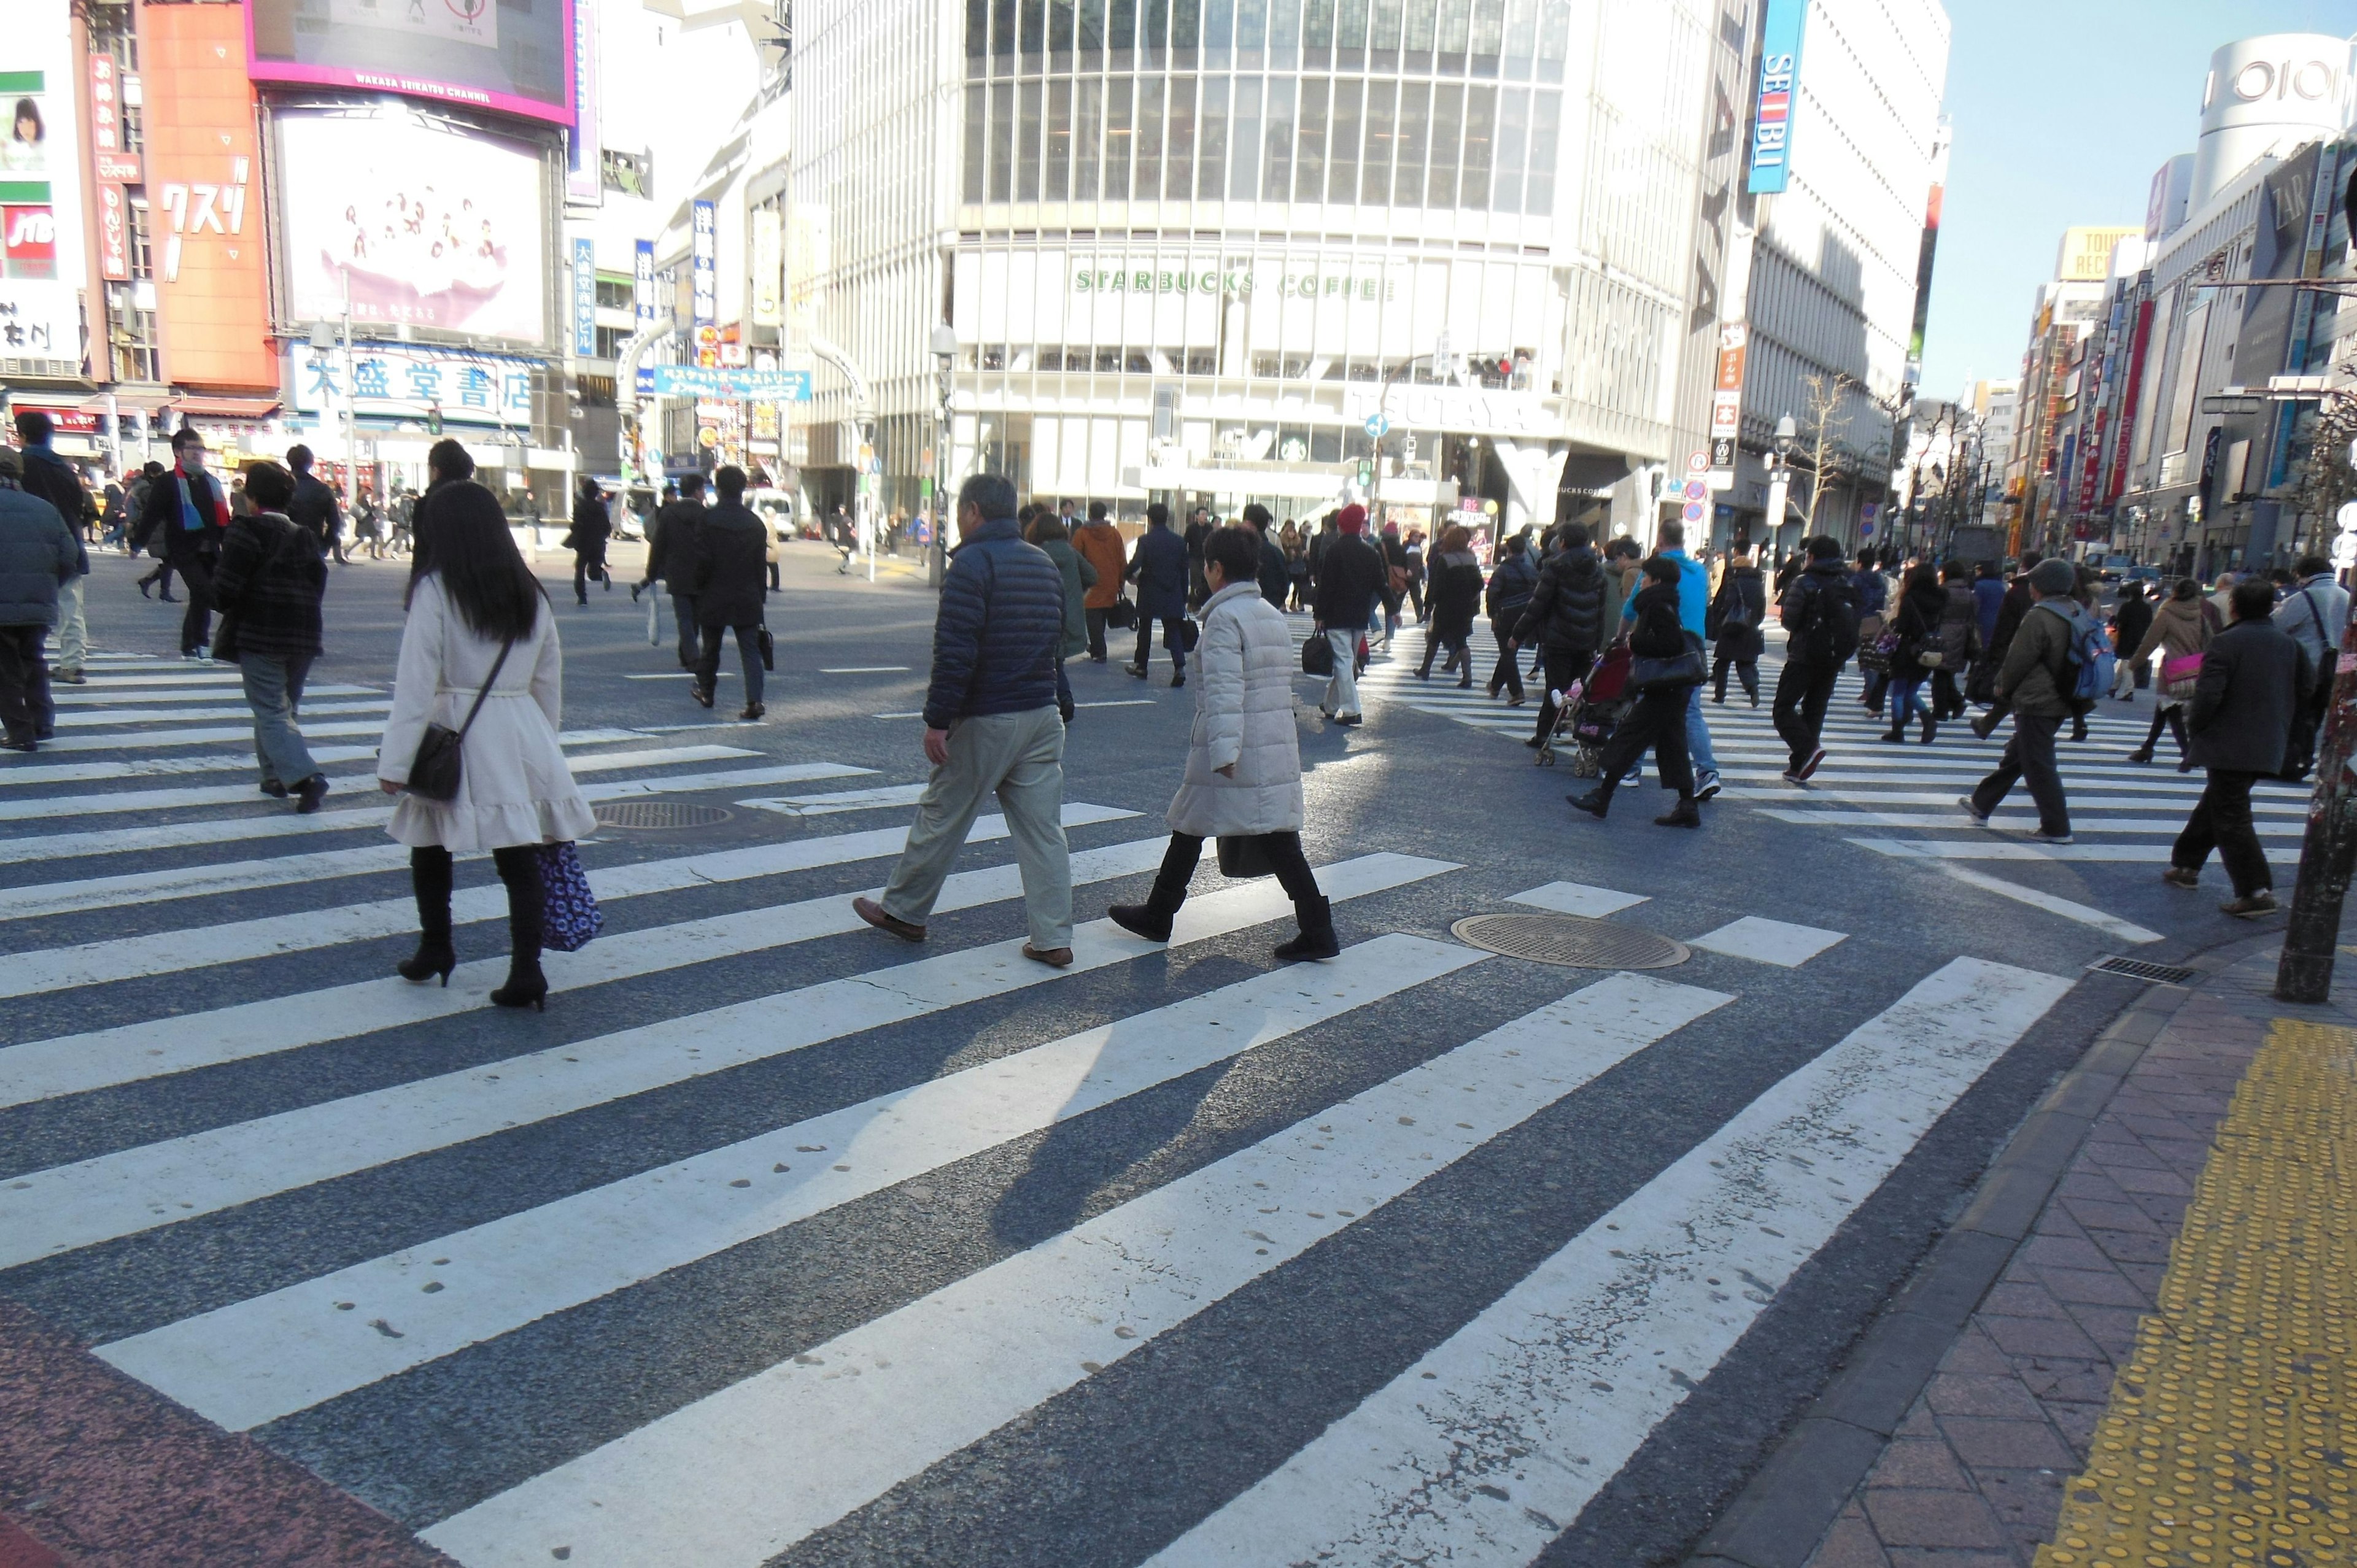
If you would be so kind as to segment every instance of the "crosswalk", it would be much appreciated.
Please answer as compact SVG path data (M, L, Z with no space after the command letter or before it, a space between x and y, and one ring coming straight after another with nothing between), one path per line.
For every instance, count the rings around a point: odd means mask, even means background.
M1190 1335L1247 1298L1267 1312L1351 1238L1415 1236L1416 1199L1653 1053L1680 1063L1711 1027L1793 1026L1781 989L1843 960L1851 934L1687 904L1685 889L1517 881L1412 854L1353 853L1317 867L1347 944L1330 963L1275 968L1265 954L1292 908L1274 883L1204 880L1165 946L1083 917L1068 970L1026 961L1010 934L1022 888L1000 818L981 818L920 950L866 931L848 905L903 846L912 784L852 765L588 731L567 746L596 789L709 796L751 808L752 839L702 854L594 841L582 853L609 922L599 941L544 959L556 995L546 1015L494 1012L500 890L462 886L453 905L464 961L444 989L389 975L413 922L399 847L357 833L383 826L381 803L295 818L242 785L167 792L122 774L63 794L27 768L0 768L0 990L27 1010L0 1043L0 1290L62 1321L121 1371L348 1487L464 1564L753 1565L832 1560L829 1532L931 1517L987 1542L942 1467L1029 1432L1139 1359L1182 1364ZM1172 1478L1154 1509L1169 1525L1123 1560L1167 1564L1532 1561L1563 1532L1958 1101L2071 990L2066 975L1945 954L1812 994L1805 1058L1661 1168L1640 1170L1535 1254L1537 1266L1354 1391L1325 1429L1226 1485ZM1696 950L1688 975L1547 970L1458 942L1406 910L1432 899L1646 924ZM1079 900L1136 896L1165 846L1155 817L1089 796L1085 773L1067 786ZM1087 1192L1035 1233L1012 1195L1072 1145L1093 1150ZM597 1323L643 1314L684 1349L636 1369ZM193 709L128 704L106 740L138 755ZM181 666L111 660L103 681L187 682ZM169 843L188 855L145 871L120 857ZM1199 1442L1137 1412L1141 1443ZM1478 1234L1426 1241L1431 1270ZM930 1252L899 1217L914 1213L945 1243Z

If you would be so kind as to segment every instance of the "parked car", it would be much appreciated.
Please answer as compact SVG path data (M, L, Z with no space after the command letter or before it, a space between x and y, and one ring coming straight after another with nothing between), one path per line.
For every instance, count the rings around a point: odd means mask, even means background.
M749 489L745 496L745 505L770 524L775 541L787 543L798 537L814 537L815 533L803 532L798 521L791 492L771 488Z

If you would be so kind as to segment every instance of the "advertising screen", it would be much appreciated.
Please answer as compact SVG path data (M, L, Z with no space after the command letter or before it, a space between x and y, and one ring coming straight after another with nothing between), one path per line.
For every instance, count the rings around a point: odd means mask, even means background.
M568 125L575 124L573 0L248 0L248 55L253 81L335 85L444 100Z
M28 25L0 32L0 361L41 361L43 374L78 372L83 358L78 289L83 281L78 168L80 157L68 40L72 37L65 0L32 0L20 19Z
M281 231L291 314L299 321L336 321L345 314L348 274L351 319L372 328L399 326L533 345L545 341L549 266L544 236L546 162L541 150L529 144L427 124L395 105L369 113L285 113L276 118L284 218Z

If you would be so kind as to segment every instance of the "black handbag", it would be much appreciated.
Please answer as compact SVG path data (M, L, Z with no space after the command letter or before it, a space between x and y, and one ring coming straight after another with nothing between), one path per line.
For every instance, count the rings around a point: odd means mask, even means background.
M1227 878L1240 880L1273 875L1275 871L1260 835L1222 836L1216 839L1217 859L1222 875Z
M1334 660L1331 643L1324 632L1313 632L1301 643L1301 668L1304 675L1330 678L1334 671Z
M429 723L413 758L405 790L418 797L445 804L456 800L460 790L462 744L501 671L514 642L504 641L490 672L457 731Z
M1698 638L1690 632L1684 634L1686 646L1681 654L1667 658L1635 657L1631 660L1627 688L1641 694L1699 684L1708 677L1707 660Z
M764 671L774 672L774 639L770 629L764 625L758 629L758 648Z
M1200 624L1190 617L1181 620L1179 630L1179 644L1182 651L1192 653L1198 646L1200 639Z
M1119 596L1106 611L1107 624L1116 629L1128 630L1135 628L1137 618L1135 602L1125 596Z

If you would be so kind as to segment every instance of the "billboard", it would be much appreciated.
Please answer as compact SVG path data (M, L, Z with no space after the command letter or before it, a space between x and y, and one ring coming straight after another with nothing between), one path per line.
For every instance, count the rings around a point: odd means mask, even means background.
M576 121L574 9L572 0L249 0L246 49L251 78L258 82L329 85L447 101L570 126Z
M0 361L43 361L42 374L79 374L83 358L79 288L83 280L79 168L81 159L70 42L72 36L66 0L31 0L20 20L28 24L0 32L0 109L8 116L0 134Z
M2140 226L2067 227L2058 255L2056 279L2062 282L2104 282L2109 278L2114 252L2124 240L2141 237L2144 229Z
M279 361L271 349L264 240L258 180L253 91L244 74L242 9L215 4L138 6L143 78L144 155L165 372L173 381L199 386L275 391L279 384Z
M288 347L296 408L305 413L339 413L349 401L361 417L417 420L438 416L445 424L532 427L533 360L414 344L363 343L352 352L349 395L340 354L315 355L307 342L297 339Z
M1792 129L1797 103L1797 84L1808 0L1768 0L1761 37L1761 53L1746 189L1756 194L1785 191L1789 180Z
M351 319L372 328L399 327L536 345L546 341L549 260L545 233L547 160L537 145L426 121L395 103L360 113L287 113L275 117L282 210L281 237L288 316L302 322L340 319L345 311L348 277Z

